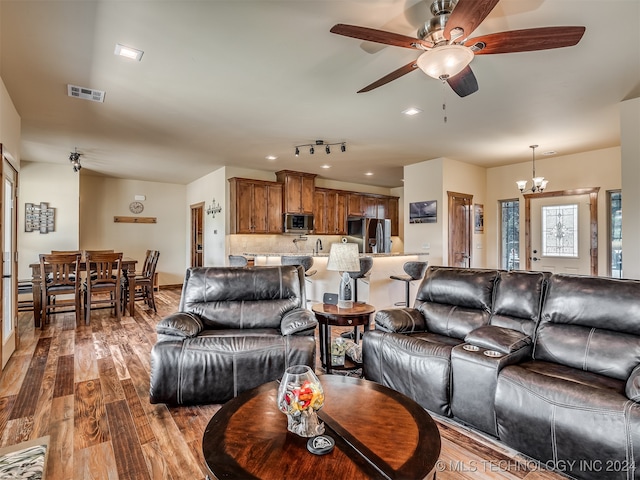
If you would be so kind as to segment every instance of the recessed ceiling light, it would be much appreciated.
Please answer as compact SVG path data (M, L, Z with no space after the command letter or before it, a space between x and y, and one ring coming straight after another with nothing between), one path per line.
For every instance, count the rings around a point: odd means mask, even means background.
M267 155L265 158L272 161L277 159L277 156L271 155Z
M415 107L411 107L406 109L401 112L402 113L406 115L411 116L421 113L423 111L420 109Z
M135 60L140 61L142 57L144 52L140 50L130 47L125 46L121 44L116 44L114 54Z
M547 156L554 155L558 152L554 151L545 151L547 152L543 152L543 155Z
M373 174L373 172L366 172L365 175L368 176L372 176Z
M326 169L332 168L331 167L331 166L326 164L324 165L322 165L321 168Z

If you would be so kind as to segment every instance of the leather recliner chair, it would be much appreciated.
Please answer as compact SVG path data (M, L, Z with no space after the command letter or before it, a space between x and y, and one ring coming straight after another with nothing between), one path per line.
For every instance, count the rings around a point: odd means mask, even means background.
M301 364L315 368L316 343L314 333L317 322L312 312L306 309L304 270L299 266L275 266L271 267L236 268L230 267L209 268L201 267L187 269L178 312L163 319L156 325L157 341L151 353L150 403L195 404L222 403L253 387L281 378L287 366Z

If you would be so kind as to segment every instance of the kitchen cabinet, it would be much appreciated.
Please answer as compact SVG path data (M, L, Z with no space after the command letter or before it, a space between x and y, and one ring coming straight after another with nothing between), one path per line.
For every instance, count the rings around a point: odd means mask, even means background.
M230 202L235 211L231 213L231 233L237 234L260 233L282 233L282 203L283 187L282 183L239 178L235 177L229 179L230 185Z
M365 215L364 195L357 193L349 193L347 196L347 210L348 216L364 217Z
M316 188L314 196L315 200L314 211L314 233L319 234L342 235L346 234L346 219L347 215L346 204L346 193L341 191L321 188Z
M277 181L283 183L283 213L306 214L313 214L314 208L315 174L311 174L284 170L276 173Z
M391 221L391 236L399 236L399 197L389 197L388 202L388 217Z
M383 219L390 218L389 213L389 198L385 197L380 197L382 198L377 198L376 207L376 214L375 218L379 219Z

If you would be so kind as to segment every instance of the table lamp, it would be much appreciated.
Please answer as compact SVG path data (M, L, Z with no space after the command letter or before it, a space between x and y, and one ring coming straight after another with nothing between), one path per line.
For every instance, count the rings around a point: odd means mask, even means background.
M338 299L338 308L353 308L351 277L349 276L349 272L360 272L359 251L357 243L332 243L327 266L327 270L336 271L341 272L341 278Z

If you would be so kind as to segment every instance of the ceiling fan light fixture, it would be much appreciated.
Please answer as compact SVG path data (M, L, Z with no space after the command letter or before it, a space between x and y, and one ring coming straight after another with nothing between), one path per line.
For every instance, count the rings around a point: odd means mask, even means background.
M420 55L417 60L418 67L426 74L435 79L445 79L453 77L465 69L474 58L474 54L469 48L462 45L454 44L440 46L425 52Z

